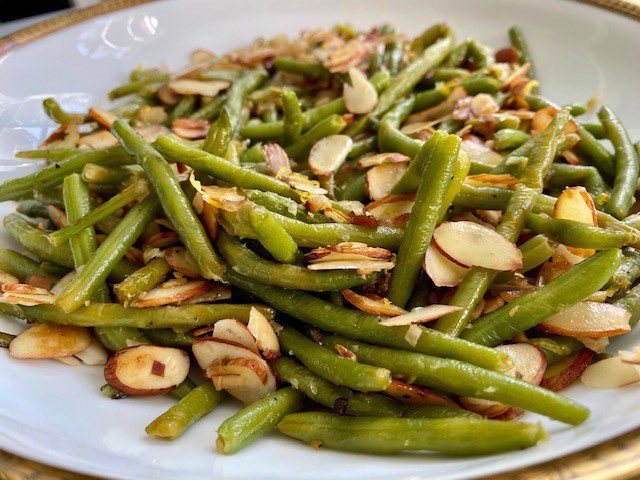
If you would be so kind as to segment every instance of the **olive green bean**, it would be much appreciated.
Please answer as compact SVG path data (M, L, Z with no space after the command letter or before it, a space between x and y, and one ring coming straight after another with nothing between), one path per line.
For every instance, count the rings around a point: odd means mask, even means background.
M257 239L270 254L279 262L287 264L294 263L299 257L298 247L295 241L287 232L283 225L277 221L268 210L257 207L250 211L248 216L250 225Z
M309 60L303 60L290 57L279 57L274 60L274 66L275 68L284 72L301 75L305 77L317 79L329 79L330 73L320 62Z
M114 292L120 302L126 305L137 298L144 293L152 289L162 281L171 270L171 268L164 258L154 258L145 265L128 276L120 283L114 286Z
M216 121L212 123L207 133L202 149L207 152L224 159L232 137L232 128L229 116L226 110L223 110L218 117Z
M283 126L283 135L282 140L284 145L289 145L297 141L301 134L304 122L302 114L302 111L299 100L295 92L291 90L284 90L282 94Z

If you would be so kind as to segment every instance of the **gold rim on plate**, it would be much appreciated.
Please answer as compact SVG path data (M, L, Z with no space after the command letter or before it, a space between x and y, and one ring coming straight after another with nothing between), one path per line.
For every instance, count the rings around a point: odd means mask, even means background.
M640 428L599 445L567 456L530 467L488 477L492 480L622 480L640 477ZM63 29L109 13L154 1L155 0L108 0L95 6L63 13L0 38L0 57L19 47ZM0 450L0 480L93 480L95 477L72 473L24 459ZM582 3L590 4L640 21L640 4L627 0L573 0Z

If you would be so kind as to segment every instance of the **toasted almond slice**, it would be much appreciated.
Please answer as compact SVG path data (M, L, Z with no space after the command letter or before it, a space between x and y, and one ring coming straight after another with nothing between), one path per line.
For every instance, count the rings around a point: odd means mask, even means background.
M321 139L314 144L310 150L308 162L310 167L314 174L321 176L328 176L334 174L344 162L353 145L353 141L349 136L343 135L331 135Z
M331 247L320 247L312 250L304 256L306 260L313 263L328 261L355 260L389 260L393 259L393 253L386 249L379 247L368 247L366 244L358 242L343 242Z
M308 265L307 268L310 270L322 271L323 270L354 270L372 272L387 270L394 268L395 264L394 262L378 260L339 260L335 261L324 261Z
M339 48L332 51L327 59L323 62L325 67L331 72L334 73L340 72L344 73L348 72L350 68L354 67L359 64L366 52L366 48L360 38L356 38L351 40Z
M206 137L209 128L209 124L206 120L202 120L187 118L180 118L172 121L172 131L179 137L192 140Z
M211 282L201 281L191 281L180 285L170 286L163 286L155 288L139 297L130 304L131 307L142 308L173 304L181 302L194 298L211 290L212 286Z
M205 229L210 240L214 241L217 237L219 224L217 210L212 205L205 203L202 210L201 217L202 222Z
M230 299L232 296L231 289L224 285L217 284L213 284L211 290L202 294L188 299L178 303L178 305L190 304L207 303Z
M224 80L202 81L190 79L176 79L178 80L173 80L168 83L168 87L174 92L183 95L200 95L208 97L214 97L221 91L229 87L231 82Z
M142 255L143 263L149 263L152 259L157 258L164 258L165 256L165 251L160 249L161 248L148 248L142 251Z
M576 337L599 338L619 335L630 332L629 321L632 313L621 307L605 303L582 301L567 309L553 315L540 324L539 328L546 332Z
M44 304L52 304L55 300L55 296L47 290L27 284L17 283L5 284L0 285L3 294L0 299L3 302L15 305L32 306Z
M402 403L417 405L440 405L460 408L453 400L426 388L397 380L392 380L389 386L385 389L385 393L395 399Z
M621 357L623 362L638 365L640 365L640 347L634 346L631 351L620 350L618 353Z
M114 114L106 110L100 108L90 107L88 111L89 116L93 119L102 127L108 130L110 130L113 123L118 117Z
M197 180L192 172L189 177L189 181L201 196L204 202L216 208L231 212L239 210L247 201L245 197L237 193L237 187L221 187L214 185L204 186Z
M565 246L560 244L555 247L554 257L561 257L572 266L577 264L584 260L584 257L577 255L572 251Z
M78 366L82 365L82 363L79 359L74 356L69 356L71 357L64 357L54 359L64 364L71 366Z
M494 230L470 221L461 221L457 222L443 222L434 230L433 239L442 252L457 263L464 266L478 266L503 271L515 271L522 268L522 254L516 246Z
M179 101L180 97L179 95L175 93L170 89L168 85L162 85L156 92L157 97L163 104L168 105L175 105Z
M587 349L583 349L548 367L540 384L544 388L557 392L572 385L580 378L584 371L588 368L592 361L594 356L594 352Z
M374 109L378 102L378 96L375 88L370 82L361 70L352 67L348 71L351 84L345 82L343 86L343 98L348 111L355 114L363 114L370 113Z
M229 393L246 404L251 404L276 390L276 381L275 376L269 365L263 361L251 360L244 358L225 360L219 363L215 362L207 368L207 376L211 377L215 384L220 375L226 376L231 375L238 375L240 378L235 382L236 386L228 382L222 384Z
M554 206L554 218L559 219L567 219L593 226L598 226L597 214L594 202L584 187L579 186L567 188L559 195Z
M319 182L315 180L312 180L306 176L296 172L286 172L284 173L280 172L277 177L279 179L298 191L314 195L325 195L329 192L320 186Z
M248 329L256 340L258 348L265 358L270 361L277 359L280 355L280 348L277 335L274 329L266 317L257 309L252 306L249 316L249 321L247 325Z
M152 144L159 136L164 135L171 133L171 131L166 127L162 125L149 125L151 126L135 127L134 129L144 140Z
M422 334L423 330L420 326L413 324L409 326L405 334L404 338L410 346L415 347L417 344Z
M364 208L380 222L384 224L388 224L395 218L405 215L408 217L412 209L415 202L415 196L410 194L401 194L397 195L391 195L370 203Z
M422 122L418 122L408 123L403 126L400 130L403 134L416 138L425 139L431 136L435 131L434 125L436 125L440 120L432 120L434 121Z
M354 352L353 352L342 345L336 343L335 348L335 349L341 356L346 358L352 361L357 362L357 357Z
M20 280L16 277L4 271L0 271L0 284L16 284L20 283ZM28 283L30 282L26 282L24 283ZM36 287L39 285L35 285Z
M161 124L167 120L168 116L163 106L155 106L145 105L140 108L137 113L138 118L143 122L153 125L157 125Z
M272 175L276 177L291 172L291 163L287 153L281 146L275 143L267 143L262 146L261 150L266 163Z
M464 396L459 399L464 408L488 418L495 418L506 413L510 407L494 400L489 400L472 397L464 397Z
M539 135L546 129L558 112L554 107L544 107L536 112L531 122L531 130L532 134ZM577 127L574 121L570 120L565 127L563 131L566 134L577 133Z
M81 136L78 143L79 147L94 150L99 150L108 148L117 145L119 143L115 136L110 131L104 130L99 130L97 132Z
M47 145L51 148L55 147L62 148L74 148L77 146L80 136L77 123L69 123L67 124L63 124L45 139L42 145Z
M369 155L361 158L358 162L358 166L363 169L375 166L384 164L397 163L409 163L411 160L411 158L407 156L400 153L394 152L388 152L384 153L381 153Z
M483 186L504 188L509 189L513 189L520 180L508 174L498 174L480 173L482 174L471 175L467 176L465 180L466 184L477 186Z
M433 304L425 307L419 307L401 315L379 321L379 325L390 326L403 326L420 323L423 323L435 320L453 312L462 310L462 307L446 305Z
M370 198L373 200L378 200L382 199L390 194L392 189L404 174L408 168L406 164L402 163L388 163L375 166L368 170L365 176Z
M50 218L57 228L61 229L66 227L68 224L68 220L66 215L64 211L57 207L53 205L47 205L47 211Z
M103 365L107 363L108 357L108 353L104 347L96 338L92 338L91 344L85 349L79 352L74 355L79 359L85 364L90 365Z
M201 369L206 370L208 366L215 362L219 362L237 358L244 358L252 360L258 360L267 363L256 353L257 349L251 349L235 341L218 338L204 336L199 338L193 343L192 348L193 353ZM254 342L253 336L249 335Z
M467 155L470 161L493 167L502 162L502 156L482 143L468 140L463 140L461 143L461 148Z
M165 252L165 259L172 269L190 278L197 279L201 279L202 275L197 264L191 255L186 249L185 247L170 247Z
M128 395L135 396L147 396L164 394L172 390L185 380L189 371L190 362L188 354L181 349L151 345L141 345L120 350L107 362L104 368L104 375L107 383Z
M149 238L143 243L142 248L143 251L150 249L167 247L175 244L179 242L180 238L177 233L172 231L173 232L161 232Z
M407 313L404 309L392 304L388 299L372 294L365 294L361 295L356 293L351 290L342 290L342 294L346 301L362 311L376 315L392 317L401 315Z
M18 335L12 340L9 346L9 354L15 358L26 359L52 359L72 356L84 350L91 344L92 338L88 329L81 327L37 323Z
M259 352L256 339L246 325L238 321L239 320L229 318L229 319L218 320L214 325L213 330L213 337L219 339L231 341L241 345L256 353Z
M546 369L547 363L545 354L539 349L534 346L527 343L517 343L513 344L501 345L495 348L508 355L512 367L515 371L515 376L535 385L540 384Z
M51 289L50 293L57 296L73 281L77 274L76 271L70 271L55 284Z
M576 337L585 347L591 350L596 353L601 354L606 353L606 349L609 344L609 338L596 338L596 339L584 337Z
M613 356L590 365L582 374L580 378L585 385L591 388L617 388L636 383L640 380L640 373L635 365L624 362L622 356Z

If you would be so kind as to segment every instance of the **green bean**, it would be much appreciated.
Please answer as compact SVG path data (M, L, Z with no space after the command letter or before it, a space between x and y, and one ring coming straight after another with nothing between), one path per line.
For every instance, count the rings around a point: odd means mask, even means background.
M69 226L52 233L48 236L49 240L54 246L58 246L68 241L88 228L136 200L145 195L149 192L148 184L144 181L139 181L126 188L103 204L74 221L70 221Z
M521 65L527 63L530 65L527 76L532 79L536 79L536 70L532 60L528 45L520 29L516 26L512 26L508 32L511 43L520 53L520 57L519 62Z
M605 130L606 136L613 144L615 151L615 163L616 171L612 189L608 200L605 206L605 211L620 219L626 217L634 201L634 194L637 186L640 169L638 157L627 132L613 112L608 108L603 106L598 113L599 118Z
M409 98L397 103L382 119L378 127L378 146L379 150L384 152L388 151L395 152L399 152L408 156L414 157L420 148L421 143L401 133L399 129L400 124L412 110L414 103L414 99L410 96Z
M441 103L447 98L447 94L443 94L441 90L436 88L437 89L432 89L423 91L415 94L415 101L412 107L413 111L420 111L431 107Z
M401 307L405 306L422 265L424 254L430 242L434 229L448 208L456 192L451 195L447 195L448 183L453 174L454 168L460 147L459 138L454 136L441 136L435 133L422 147L412 162L424 163L424 171L416 195L416 200L412 208L410 217L405 230L405 234L400 245L395 268L392 273L391 281L387 297L394 304Z
M318 442L322 446L334 449L366 453L389 454L407 450L429 450L452 455L477 455L490 454L531 447L548 436L540 425L492 420L461 418L434 419L394 418L360 418L344 417L321 412L307 412L287 415L277 426L282 433L308 443Z
M60 147L58 148L54 148L18 151L15 155L18 158L41 159L46 159L53 162L58 162L75 155L79 153L85 153L89 151L78 148L64 148Z
M222 109L227 99L227 95L220 95L219 95L213 98L213 99L191 114L190 118L198 120L203 120L210 121L218 115Z
M290 145L298 140L302 131L304 120L303 121L302 111L299 100L295 92L291 90L284 90L282 94L283 126L283 145Z
M566 219L557 219L537 214L532 213L527 216L526 223L526 227L538 233L543 234L558 242L571 247L594 249L601 250L609 248L618 248L629 245L638 245L640 241L640 237L636 233L609 229L605 229Z
M417 54L421 54L424 50L443 38L451 37L452 33L449 25L445 23L438 23L428 28L412 40L411 47L412 51Z
M212 324L221 319L228 318L234 318L247 323L252 305L228 304L203 304L141 308L128 308L118 304L91 303L68 314L53 305L21 306L0 303L0 311L8 315L25 320L54 324L93 327L131 327L151 329L160 328L177 328L189 330L201 326ZM272 309L261 306L253 305L269 319L273 319L274 313Z
M207 152L224 159L232 137L232 128L229 116L226 110L223 110L218 117L216 121L211 124L205 139L202 149Z
M135 173L130 168L122 167L115 167L111 168L100 165L90 163L85 165L82 171L82 177L87 183L100 184L118 185L130 179Z
M460 68L438 67L428 74L426 79L430 84L434 84L440 82L445 82L450 81L456 79L462 80L472 74L468 69Z
M330 73L319 61L303 60L290 57L279 57L274 60L273 64L275 68L284 72L296 74L315 79L329 79Z
M144 169L160 201L163 211L176 229L181 239L193 257L204 277L210 279L219 279L225 268L219 260L211 245L203 226L198 219L191 204L185 195L170 167L163 157L138 135L124 121L115 121L112 127L112 131L123 144L128 151Z
M433 357L429 355L374 346L339 336L325 335L322 344L332 347L339 344L353 352L360 362L386 368L396 374L400 374L413 379L416 384L431 387L445 392L497 401L532 411L566 423L579 424L588 417L588 410L566 398L520 379L501 373L485 369L456 360Z
M548 367L576 352L585 348L584 344L577 339L572 337L567 337L556 335L550 335L549 337L533 338L527 340L528 343L537 347L545 353Z
M80 172L87 163L94 163L105 164L104 159L110 158L109 165L123 165L130 164L131 160L120 153L118 150L111 149L108 151L85 151L65 159L59 163L55 163L45 168L20 178L16 178L5 182L0 185L0 201L15 200L25 195L29 194L34 190L46 190L51 188L60 184L67 175Z
M577 146L577 150L583 160L596 167L607 178L613 178L615 174L615 160L613 155L590 133L581 125L577 123L578 132L580 136L580 142Z
M149 424L145 429L146 433L150 436L172 440L177 438L194 423L212 410L221 403L224 397L224 393L216 390L211 381L206 381L193 389L185 396Z
M368 201L368 189L366 179L366 174L363 173L358 175L353 175L348 178L336 189L335 194L337 200L341 201L345 200L350 201L360 201L364 203Z
M483 69L487 68L491 66L495 63L495 59L492 50L486 46L478 42L474 39L470 39L468 46L468 56L472 58L475 64L479 69Z
M550 169L546 182L548 187L557 188L563 188L567 186L584 186L586 190L597 198L600 194L607 193L609 189L607 184L602 178L597 168L591 166L556 163Z
M299 256L298 246L294 240L287 232L283 225L278 222L268 210L260 208L255 208L250 211L248 216L250 225L258 240L263 246L277 261L287 264L294 263Z
M239 80L235 81L229 89L224 107L228 114L231 126L232 137L235 137L241 123L242 111L246 96L261 85L260 84L267 78L267 72L261 67L246 72Z
M108 384L104 384L100 389L101 393L108 398L113 400L117 400L127 398L127 395L116 388Z
M371 246L377 246L393 250L397 249L400 243L402 235L402 230L389 227L369 227L346 224L331 223L311 224L296 220L276 213L272 213L274 219L280 223L299 247L315 247L335 245L341 242L361 242ZM235 212L221 212L220 221L228 233L243 238L257 238L248 221L248 215L252 208L250 205L245 205Z
M0 249L0 270L15 276L22 280L31 275L40 275L49 278L54 284L58 281L60 277L42 270L38 263L30 258L12 250L6 249Z
M104 281L115 266L143 232L159 210L159 203L155 197L151 195L131 209L116 228L100 246L96 252L89 260L84 267L56 299L56 305L67 313L74 311L90 299Z
M108 93L108 96L111 100L125 96L140 92L143 88L155 83L167 82L170 78L170 73L161 72L156 70L138 80L127 83L115 88Z
M322 214L317 212L310 215L306 208L290 198L284 197L271 192L265 192L258 190L249 189L242 192L247 199L273 212L307 223L326 223L330 221Z
M0 332L0 348L8 348L11 342L16 336L17 335L7 334L9 333Z
M465 40L454 48L451 52L446 60L445 59L444 65L448 67L452 67L456 68L463 64L466 58L468 49L469 41Z
M501 83L493 77L485 76L470 76L461 80L461 85L466 90L469 95L476 95L480 93L484 93L494 95L501 89Z
M43 107L45 114L55 122L59 124L79 123L83 123L84 115L78 114L71 114L65 111L55 99L51 98L43 99Z
M182 332L180 333L170 328L164 329L149 329L143 330L144 334L153 344L185 349L191 349L192 345L196 338L190 332Z
M171 126L173 121L178 119L185 118L189 117L193 110L195 105L196 100L193 95L183 95L173 107L168 115L166 119L163 123L167 126Z
M462 338L488 346L495 346L511 338L516 334L531 328L550 316L569 307L593 294L605 285L621 261L622 255L619 249L610 249L599 252L580 263L539 289L524 295L495 311L483 317L462 333Z
M394 40L386 45L385 50L383 57L383 61L385 65L388 72L393 76L397 75L399 68L403 56L404 46L402 40Z
M45 218L49 218L48 206L36 200L25 200L20 202L16 208L16 212L32 218L36 217Z
M214 67L214 68L201 71L197 73L197 78L201 80L225 80L233 82L239 79L243 74L243 70L233 69L225 69Z
M287 290L277 287L261 284L228 269L225 277L232 285L247 291L271 305L278 310L301 321L322 329L365 341L401 349L413 350L425 353L459 359L488 368L498 368L502 365L504 357L500 352L444 335L431 329L421 328L421 334L413 346L405 337L408 327L386 327L379 324L381 317L339 307L311 295L300 292Z
M218 429L218 436L216 444L218 453L231 454L235 453L261 435L273 429L282 419L286 415L300 411L303 405L303 394L290 387L286 387L268 395L243 409L223 422Z
M150 290L160 283L171 270L171 268L164 258L154 258L145 265L127 277L120 283L114 286L114 292L121 303L126 305L137 298L144 293Z
M391 373L385 369L373 367L355 362L342 356L336 352L320 346L291 327L284 327L279 333L279 340L283 350L298 358L308 369L337 385L342 385L362 392L381 391L386 389L391 382Z
M625 296L613 302L614 305L619 306L626 309L632 313L632 315L629 321L630 326L633 327L637 324L640 319L640 285L637 285L627 292Z
M601 123L580 122L579 126L581 126L595 138L599 140L601 139L605 139L606 135L605 130Z
M521 130L511 129L503 129L498 131L494 135L494 146L495 150L499 151L515 149L528 141L531 137L529 134Z
M344 129L346 125L345 120L339 115L331 115L318 123L298 138L296 142L288 146L285 150L291 159L300 161L306 158L312 146L321 139L328 136L341 133Z
M605 286L605 290L612 293L622 290L626 290L631 287L640 276L640 251L634 248L628 248L623 251L623 259L622 261Z
M355 272L336 270L338 271L315 272L301 266L282 264L268 261L261 258L246 247L236 238L220 231L217 241L217 245L222 255L233 270L252 279L268 285L273 285L285 288L319 292L350 289L358 286L372 284L378 275L362 276Z
M375 151L377 146L377 140L376 136L370 136L353 142L353 146L351 150L347 156L347 159L355 159L360 157L364 155Z
M257 143L251 147L246 149L243 153L241 157L241 164L247 163L251 164L252 163L261 163L264 159L262 152L262 143Z
M555 250L547 238L543 235L536 235L518 247L522 254L522 268L517 272L521 273L525 273L541 265L546 261L551 258ZM503 272L497 276L495 281L499 283L507 282L512 276L511 272Z

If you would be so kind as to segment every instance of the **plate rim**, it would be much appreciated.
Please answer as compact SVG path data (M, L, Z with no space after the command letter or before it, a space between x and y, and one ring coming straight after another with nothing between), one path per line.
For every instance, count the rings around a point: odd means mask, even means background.
M594 446L588 446L578 451L549 461L512 469L500 474L492 475L492 479L500 480L513 479L531 480L538 479L576 479L581 478L598 479L629 478L640 473L640 428L617 436ZM22 46L29 44L55 33L98 17L153 2L158 0L109 0L89 7L67 11L18 30L0 38L0 59ZM56 478L75 478L67 476L72 472L79 479L95 478L58 464L54 462L50 465L38 462L33 456L13 453L6 449L0 451L0 476L9 475L19 478L41 478L45 480L52 480ZM640 21L640 3L636 3L631 0L565 0L589 5Z

